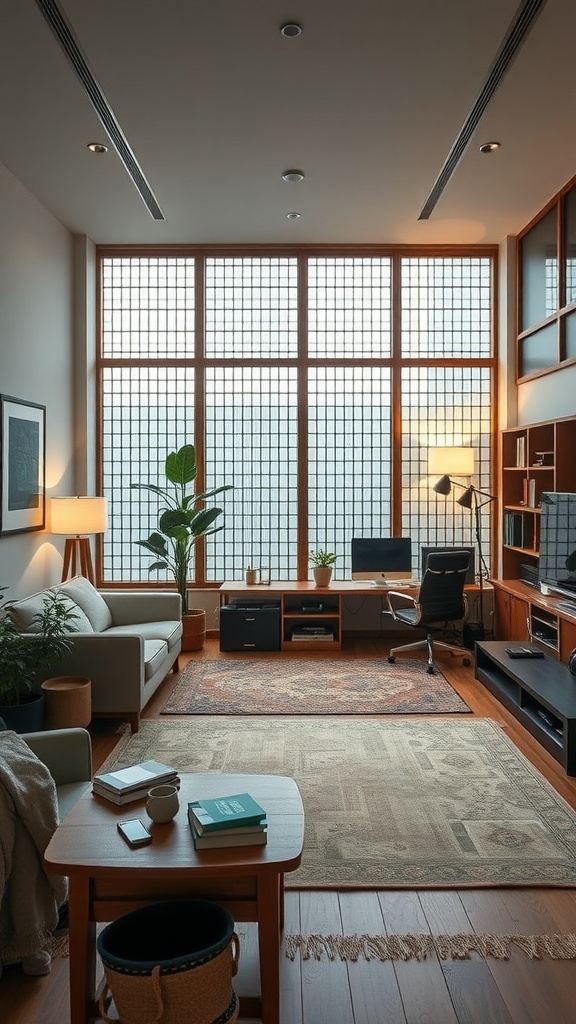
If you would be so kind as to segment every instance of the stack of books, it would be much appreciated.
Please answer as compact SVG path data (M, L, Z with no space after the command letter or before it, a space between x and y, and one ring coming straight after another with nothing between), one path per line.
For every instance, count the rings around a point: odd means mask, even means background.
M188 818L196 850L238 846L261 845L267 844L267 824L265 811L247 792L217 798L196 800L188 803Z
M126 804L146 797L150 788L163 783L179 784L180 780L175 769L153 760L149 760L121 770L94 776L92 784L92 792L118 805Z

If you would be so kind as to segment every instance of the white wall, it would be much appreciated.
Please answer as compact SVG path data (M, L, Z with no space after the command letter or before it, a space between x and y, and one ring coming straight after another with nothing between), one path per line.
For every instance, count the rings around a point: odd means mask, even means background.
M0 164L0 393L46 406L46 494L74 493L73 438L73 243L71 234ZM24 596L60 579L62 538L53 538L47 530L0 537L0 586L9 586L8 598Z

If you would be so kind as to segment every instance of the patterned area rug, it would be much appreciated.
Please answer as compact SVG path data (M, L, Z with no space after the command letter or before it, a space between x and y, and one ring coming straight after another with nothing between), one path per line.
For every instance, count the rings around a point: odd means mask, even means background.
M300 787L306 814L305 844L302 866L286 877L287 888L429 888L529 885L576 886L576 814L494 723L486 719L408 719L199 717L192 720L143 720L138 734L125 736L106 763L105 769L125 767L152 757L185 771L247 772L293 776Z
M278 658L274 660L192 660L186 667L161 713L166 714L225 715L301 715L467 713L470 709L440 672L429 676L424 659L400 659L392 666L384 659L304 659Z

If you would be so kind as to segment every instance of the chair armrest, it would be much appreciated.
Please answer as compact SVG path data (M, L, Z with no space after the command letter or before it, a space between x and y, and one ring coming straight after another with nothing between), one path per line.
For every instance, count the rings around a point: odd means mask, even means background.
M35 754L46 766L57 785L80 781L90 781L92 777L92 752L90 735L87 730L80 728L68 728L23 734L23 738Z
M182 615L180 594L173 592L100 591L110 610L114 625L128 625L135 623L172 620L180 621Z
M404 592L396 591L387 591L386 596L388 607L388 611L396 620L396 609L403 607L418 607L418 602L416 598Z

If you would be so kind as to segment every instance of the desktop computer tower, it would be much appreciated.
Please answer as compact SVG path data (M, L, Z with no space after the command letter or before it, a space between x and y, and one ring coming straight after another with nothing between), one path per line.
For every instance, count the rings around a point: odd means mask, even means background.
M224 605L220 607L220 650L224 652L248 650L263 651L280 651L280 602L265 602L254 604L243 602Z

